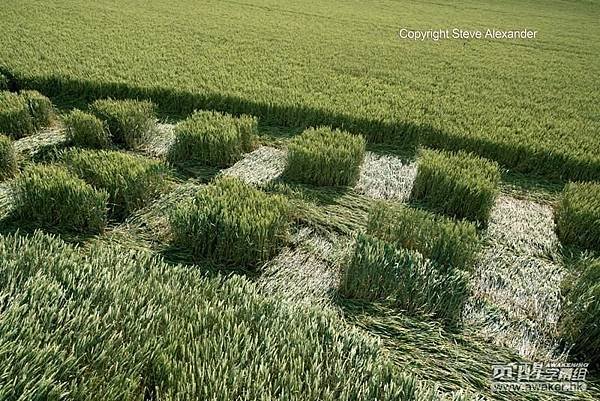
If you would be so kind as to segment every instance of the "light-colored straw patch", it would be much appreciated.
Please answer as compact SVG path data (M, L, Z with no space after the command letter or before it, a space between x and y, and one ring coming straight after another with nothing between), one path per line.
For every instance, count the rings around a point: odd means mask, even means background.
M0 182L0 219L5 217L11 212L13 204L13 195L11 185L9 180L4 182Z
M559 257L559 243L556 237L551 211L548 207L531 201L502 196L496 201L485 237L486 245L480 254L472 279L473 295L465 309L465 321L496 344L511 347L524 357L533 358L540 357L558 359L564 355L558 346L557 325L561 308L560 285L565 273Z
M348 238L326 239L314 234L312 230L304 228L294 235L290 247L286 248L264 266L263 271L257 283L262 292L278 296L295 303L326 306L330 305L339 281L339 266L345 258L351 247L351 242Z
M27 136L14 142L14 149L18 152L29 157L33 157L46 149L54 147L60 147L66 145L66 136L62 127L52 127L30 136Z
M501 246L510 249L513 253L544 257L553 260L559 260L560 243L555 233L555 227L552 209L548 206L527 200L522 200L506 196L500 196L497 200L491 214L487 234L488 239L497 246Z
M174 141L175 137L174 131L175 125L167 123L157 123L153 133L148 140L139 147L139 150L145 154L156 157L164 157L168 152L170 147Z
M359 179L355 187L357 192L375 199L384 199L404 201L409 197L416 174L417 169L416 162L409 163L404 161L398 157L390 155L379 155L371 152L367 152L361 169Z
M232 166L222 171L222 174L239 178L250 184L264 184L276 179L283 173L286 161L286 155L285 151L271 147L262 146L250 153L246 154L244 158L236 163Z

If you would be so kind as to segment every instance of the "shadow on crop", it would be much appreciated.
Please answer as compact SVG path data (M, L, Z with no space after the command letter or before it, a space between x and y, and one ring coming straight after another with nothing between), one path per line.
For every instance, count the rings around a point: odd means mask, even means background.
M174 118L184 117L199 109L213 110L237 115L248 114L258 117L263 127L292 127L298 130L318 126L328 126L363 135L371 144L386 144L396 149L416 149L419 145L452 151L465 150L496 161L521 173L536 173L550 178L561 177L578 180L600 180L600 160L585 160L572 157L558 149L536 149L524 143L504 142L487 137L448 132L426 123L419 123L403 120L385 120L355 116L298 104L289 105L255 101L236 96L213 92L194 92L162 87L141 87L125 83L88 80L53 75L41 76L18 76L6 69L1 69L2 73L9 78L10 87L15 90L23 88L38 90L58 103L67 106L83 105L100 98L130 99L147 99L156 103L160 114ZM280 134L289 135L293 131L283 130L266 130L276 136Z

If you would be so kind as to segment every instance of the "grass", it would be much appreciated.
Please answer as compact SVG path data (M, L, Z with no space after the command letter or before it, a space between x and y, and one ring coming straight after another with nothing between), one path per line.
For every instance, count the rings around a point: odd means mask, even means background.
M61 158L69 170L95 188L105 190L109 195L109 207L111 216L118 219L123 218L135 210L142 207L159 194L166 185L167 171L163 165L156 161L140 156L113 151L72 149L64 153Z
M13 177L18 171L17 157L12 140L8 137L4 135L0 134L0 182Z
M527 361L506 348L495 346L478 334L474 327L465 326L462 332L452 332L444 330L438 322L429 322L399 313L388 305L354 300L345 300L342 306L345 319L358 327L379 338L391 359L398 365L426 380L432 380L440 383L440 390L448 391L461 389L478 394L480 400L543 400L547 401L564 400L596 400L597 396L594 390L575 394L550 391L501 392L491 391L492 376L490 367L500 361L509 361L515 363ZM588 388L594 388L592 380L588 380Z
M4 74L0 73L0 91L5 91L10 89L10 83L8 79Z
M175 139L169 150L168 159L171 163L176 163L194 161L213 166L224 167L231 165L241 159L243 154L252 150L255 139L258 133L256 117L244 116L237 118L230 115L208 111L198 111L175 127Z
M207 186L199 190L195 197L182 201L171 213L170 222L175 244L190 250L196 258L207 258L224 265L244 267L256 267L274 255L285 241L289 222L289 205L283 197L276 195L268 195L235 178L221 177Z
M50 126L54 117L54 109L51 101L45 96L34 90L22 90L18 94L25 99L28 105L29 111L33 121L33 124L36 130Z
M439 385L442 391L463 389L489 399L597 399L597 389L583 394L495 393L490 390L490 364L519 360L519 355L539 361L555 357L558 315L565 306L564 344L576 343L576 359L594 354L594 290L580 281L563 304L559 284L566 270L548 204L557 201L565 181L600 181L600 122L597 117L600 37L598 1L565 2L557 0L426 2L399 0L348 1L246 0L239 2L177 0L172 2L125 0L72 1L4 0L1 13L8 23L0 25L0 87L19 93L30 88L49 96L58 107L86 109L95 99L150 100L165 123L180 120L198 110L259 119L260 143L278 147L277 152L258 152L222 174L236 174L265 190L239 185L218 197L209 181L220 168L187 161L177 162L177 173L161 175L167 191L128 173L139 166L164 157L172 139L172 124L160 124L161 135L145 140L155 123L143 117L130 119L112 102L122 121L146 121L151 129L140 135L134 122L130 143L118 137L123 156L82 157L88 188L107 188L113 220L101 236L74 235L83 246L76 248L40 234L28 239L16 234L0 238L0 399L117 399L122 400L227 399L269 400L430 399L429 394L411 395L414 380L398 375L399 368ZM484 223L487 198L472 199L452 185L442 185L437 201L456 196L447 219L442 208L418 198L408 207L382 207L375 234L372 207L377 197L403 202L410 191L420 161L412 158L420 146L454 152L470 152L502 165L504 180L482 239L486 244L469 278L473 293L463 310L464 322L457 318L462 291L461 280L477 248L473 224L451 220L464 210L459 200ZM322 126L365 137L370 154L361 168L361 180L339 187L278 181L287 145L307 128ZM528 27L539 31L536 40L477 40L409 41L398 38L400 28L422 29L454 26L472 29ZM60 126L13 142L23 171L40 162L54 164L66 142ZM203 277L219 254L190 256L193 248L213 237L225 244L219 250L238 275L228 279ZM201 234L177 245L169 218L183 204L198 213L185 222L201 222ZM285 223L291 235L267 235L273 198L287 204ZM350 288L371 301L335 298L341 266L348 269L353 261L356 272L348 278ZM17 205L11 186L23 176L0 183L0 215L5 216ZM469 180L483 170L473 164L459 176L475 194L487 191ZM327 163L325 167L301 169L319 179L339 170L340 164ZM248 262L261 271L249 271L231 260L259 254L262 248L270 250ZM361 251L353 248L357 234L366 232L380 239L366 238ZM248 279L262 282L258 290L273 291L274 299L258 293ZM399 269L397 262L416 261L413 270ZM242 229L219 226L214 222L245 224ZM31 129L12 138L36 132L29 102ZM48 214L54 204L46 201L37 203ZM12 125L12 107L0 109ZM29 223L23 218L16 227L27 232ZM452 171L455 162L433 172ZM440 184L439 178L420 182ZM154 256L133 249L148 249Z
M112 139L115 143L122 144L131 149L135 148L145 142L153 132L156 120L155 109L155 105L148 101L142 101L129 99L125 100L101 99L94 102L90 105L90 110L99 118L106 123Z
M154 0L141 11L137 1L102 0L90 6L87 2L60 0L49 5L39 0L27 4L14 0L4 3L5 18L15 23L1 27L0 34L7 45L0 50L0 69L22 86L35 88L45 94L78 97L89 99L107 97L153 99L164 111L184 115L196 109L212 109L235 114L253 114L272 125L305 127L327 125L366 135L371 141L413 142L418 137L423 145L452 150L464 149L498 161L515 170L576 179L595 180L600 179L599 126L595 113L600 94L592 89L597 86L600 67L594 60L600 48L595 24L600 14L597 2L583 1L571 6L559 1L467 1L458 5L444 2L417 4L407 1L378 0L367 7L364 3L341 1L295 1L282 5L269 0L252 0L243 4L211 1L211 7L201 7L193 0L180 0L176 10L169 4ZM403 27L414 29L465 27L473 29L529 27L539 32L536 40L474 40L412 41L399 39L398 32ZM46 13L31 13L29 9L44 5ZM134 16L138 22L134 28L127 23Z
M566 303L561 320L561 335L569 345L573 346L571 354L581 361L589 363L591 368L597 370L600 366L600 259L585 258L576 265L575 277L571 276L566 279Z
M0 94L0 132L4 133L15 139L18 139L31 134L35 131L33 120L29 112L29 107L27 101L23 97L11 92L3 91Z
M460 270L444 272L417 252L397 248L391 244L370 236L359 235L353 257L343 272L340 287L341 294L346 298L370 301L389 301L398 309L410 315L420 315L439 319L450 326L455 326L459 324L463 305L470 293L467 276Z
M108 194L104 191L97 190L72 174L62 167L46 165L35 165L28 168L16 179L11 183L15 194L13 219L25 227L40 228L61 232L96 233L102 232L106 223L106 218Z
M418 169L411 195L411 199L425 203L427 206L456 218L464 218L485 224L488 219L495 200L499 192L500 172L497 164L492 162L464 152L453 153L431 150L423 150L419 162Z
M9 135L16 139L33 134L38 130L50 125L54 116L54 110L51 101L45 96L34 90L23 90L18 93L0 90L0 131Z
M291 141L288 146L288 154L286 167L283 174L288 180L303 183L324 186L346 186L354 184L358 178L361 163L364 159L365 149L365 142L364 138L341 131L324 127L308 129Z
M74 109L62 119L65 127L67 141L72 145L77 147L94 149L105 148L111 144L111 140L106 126L104 122L92 114L87 113L77 109Z
M570 183L566 185L557 205L555 212L555 216L557 227L557 233L561 241L566 244L578 246L596 251L600 251L600 183Z
M473 265L480 243L476 229L472 223L465 221L455 221L449 218L413 208L392 206L379 201L372 209L369 216L368 230L369 234L396 245L398 247L418 251L428 258L449 269L455 268L464 269L470 269Z
M152 399L274 400L339 401L360 399L432 401L442 399L429 388L402 374L392 365L374 340L347 326L335 314L315 308L300 308L260 295L246 279L239 277L228 279L203 277L197 269L168 265L146 253L115 247L93 247L84 253L54 237L37 233L29 238L15 235L0 238L0 297L5 300L0 325L0 388L4 399L85 399L91 394L106 401Z

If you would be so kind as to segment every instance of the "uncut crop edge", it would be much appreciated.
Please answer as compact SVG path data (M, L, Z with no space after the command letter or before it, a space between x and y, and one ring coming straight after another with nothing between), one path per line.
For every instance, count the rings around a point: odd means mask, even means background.
M304 129L313 126L325 125L364 135L368 142L389 144L400 150L413 149L420 145L453 151L465 150L496 161L506 167L518 172L534 174L551 178L558 178L572 180L600 180L600 162L583 160L558 151L540 148L536 149L521 144L496 141L491 139L471 137L443 131L430 125L404 121L385 121L354 117L305 106L288 106L250 101L239 97L215 93L196 93L161 87L140 87L124 83L83 80L59 76L18 76L8 69L0 67L0 71L9 79L10 90L27 89L35 89L51 97L75 100L88 103L101 98L124 99L128 98L145 99L153 101L162 113L169 115L187 115L198 109L208 109L237 115L250 114L261 118L261 124Z

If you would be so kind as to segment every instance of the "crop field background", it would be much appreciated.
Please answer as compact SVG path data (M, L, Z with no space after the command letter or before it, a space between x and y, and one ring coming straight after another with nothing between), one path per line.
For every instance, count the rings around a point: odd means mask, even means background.
M600 165L600 124L598 116L600 66L596 59L600 48L599 6L594 2L531 1L438 3L403 1L371 1L368 7L357 1L194 1L120 1L102 0L95 2L8 0L2 4L2 20L12 22L1 26L0 68L25 86L32 86L49 95L68 95L88 97L150 97L165 111L187 114L199 108L257 115L264 124L283 126L333 125L360 132L372 140L411 143L417 134L425 144L446 148L466 148L519 170L573 178L597 179ZM465 41L415 42L398 39L399 28L446 27L481 29L488 27L525 27L539 31L536 41Z
M600 101L600 4L593 1L426 2L406 1L134 1L3 1L0 7L0 321L0 400L186 400L334 401L339 400L600 400L600 200L600 124L598 105ZM572 394L555 391L492 392L492 363L589 361L588 390ZM492 26L537 29L535 41L409 41L398 38L399 28L452 27L479 29Z

